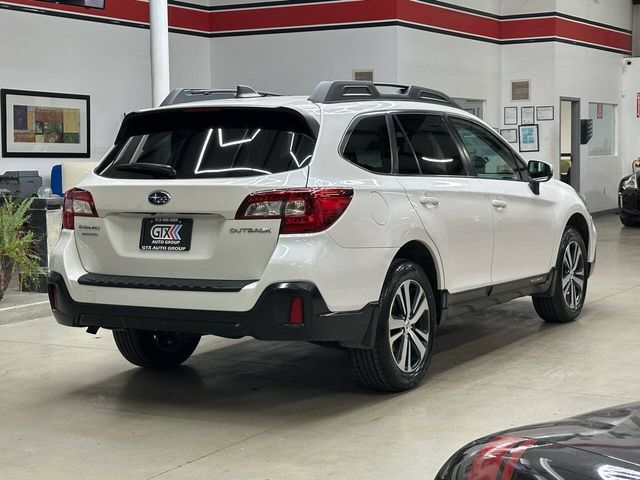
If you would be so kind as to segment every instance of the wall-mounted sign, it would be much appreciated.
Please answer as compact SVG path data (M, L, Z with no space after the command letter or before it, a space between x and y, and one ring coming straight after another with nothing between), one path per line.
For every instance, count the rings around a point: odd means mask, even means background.
M530 125L535 123L535 108L532 106L528 107L521 107L521 123L525 125Z
M517 129L502 129L501 128L500 133L504 139L508 142L512 144L517 144L518 142L518 133Z
M597 106L597 119L600 120L604 118L604 106L602 103L598 103Z
M538 125L519 125L520 148L520 152L539 152L539 134Z
M504 125L518 125L518 108L516 107L505 107L504 110Z
M554 107L552 106L539 106L541 107L537 107L536 114L537 120L540 121L550 121L554 120Z

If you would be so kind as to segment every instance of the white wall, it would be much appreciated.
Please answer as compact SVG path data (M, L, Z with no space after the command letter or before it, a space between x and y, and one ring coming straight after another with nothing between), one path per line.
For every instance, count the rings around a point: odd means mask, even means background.
M246 84L260 90L306 95L322 80L342 79L351 80L353 70L374 69L376 81L396 82L397 78L397 27L381 27L297 33L286 33L218 38L211 39L211 72L212 84L216 87L232 87L239 84Z
M494 127L499 127L500 117L499 79L500 65L500 46L494 44L448 36L403 27L398 29L398 81L402 83L422 85L443 91L452 97L485 100L484 119Z
M632 17L629 12L632 7L632 0L556 0L556 11L578 17L627 29L632 29Z
M557 96L581 98L581 119L589 119L589 102L616 104L620 104L622 88L622 74L623 56L606 52L563 44L556 44L557 65L555 75L555 82L557 86ZM621 165L623 161L622 145L618 145L618 155L602 157L589 156L588 146L582 146L580 153L580 191L586 196L589 207L594 211L599 211L617 208L617 189L621 174Z
M555 11L556 4L556 0L503 0L501 3L501 15L509 15L531 13L538 13Z
M559 96L556 90L556 81L554 75L555 67L556 43L540 43L538 44L520 44L503 46L501 64L502 77L501 88L502 106L518 107L518 121L522 122L521 111L522 107L554 106L556 120L539 122L539 132L540 152L534 152L520 153L526 160L542 160L553 165L556 178L559 178L559 123L558 119L559 105ZM511 102L511 81L529 80L531 84L531 100ZM514 128L514 126L504 126L501 128Z
M99 160L112 144L124 114L134 110L151 106L150 77L149 30L9 11L0 10L0 88L44 91L91 95L91 160ZM172 86L210 86L209 39L171 34ZM37 169L47 182L53 164L74 159L0 158L0 171Z

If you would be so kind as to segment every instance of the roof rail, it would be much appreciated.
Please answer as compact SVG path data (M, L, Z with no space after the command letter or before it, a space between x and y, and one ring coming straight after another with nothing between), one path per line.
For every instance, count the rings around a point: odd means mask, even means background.
M420 101L430 103L437 103L453 107L460 108L456 102L444 93L428 88L419 86L365 81L323 81L318 84L310 96L309 101L316 103L337 103L368 100L393 100ZM376 87L391 87L397 89L391 93L383 93Z
M209 100L243 98L249 98L271 96L279 96L279 94L267 92L259 92L248 86L240 85L233 89L214 89L210 90L181 88L172 90L160 106L165 106Z

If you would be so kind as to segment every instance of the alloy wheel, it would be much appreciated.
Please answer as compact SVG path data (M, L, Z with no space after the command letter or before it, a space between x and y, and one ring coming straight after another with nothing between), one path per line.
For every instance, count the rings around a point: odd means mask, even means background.
M429 309L427 297L423 289L419 283L413 280L407 280L401 284L394 295L389 318L389 342L396 365L405 373L410 373L419 369L427 354L430 340L429 321ZM428 321L423 321L426 317Z
M569 308L574 309L578 308L581 304L583 298L585 274L584 263L584 258L579 244L575 241L571 241L567 246L563 255L562 280L562 288L564 300Z

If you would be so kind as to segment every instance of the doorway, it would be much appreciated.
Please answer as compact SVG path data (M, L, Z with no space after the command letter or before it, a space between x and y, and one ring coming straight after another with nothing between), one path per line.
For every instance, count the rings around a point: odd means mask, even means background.
M580 99L576 98L572 98L562 97L560 103L560 157L559 161L560 169L560 180L570 185L578 192L580 188Z
M485 100L470 99L454 98L453 100L464 110L476 116L481 119L483 119Z

